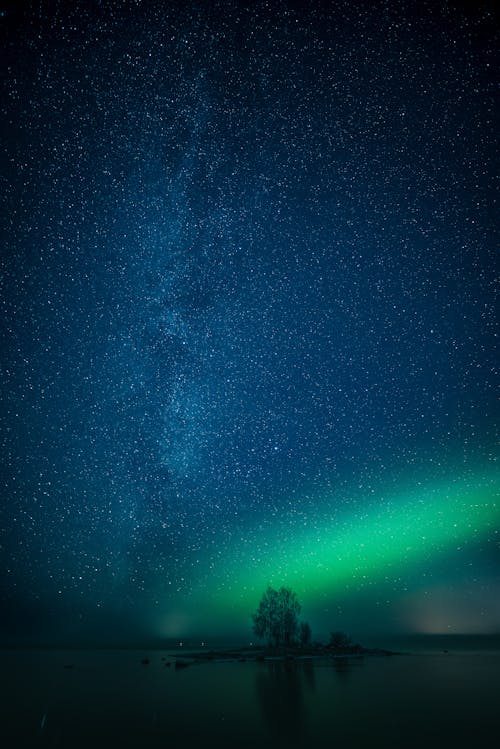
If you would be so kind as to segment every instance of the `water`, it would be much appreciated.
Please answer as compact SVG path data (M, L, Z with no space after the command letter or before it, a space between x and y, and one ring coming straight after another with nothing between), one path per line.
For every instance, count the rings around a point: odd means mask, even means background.
M441 652L390 657L369 657L336 661L264 662L240 662L199 664L177 671L165 665L171 655L158 651L24 651L0 651L1 676L0 695L0 745L7 747L87 747L179 748L184 747L309 747L395 747L487 747L498 732L498 707L500 695L500 653ZM151 661L147 666L140 663L145 656Z

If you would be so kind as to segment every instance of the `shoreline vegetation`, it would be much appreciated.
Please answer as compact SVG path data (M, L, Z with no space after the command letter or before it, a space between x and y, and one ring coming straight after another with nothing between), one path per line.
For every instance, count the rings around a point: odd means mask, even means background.
M184 668L193 664L234 661L241 662L249 661L260 662L271 661L300 662L323 659L332 662L371 655L382 656L393 656L396 652L380 649L368 649L356 643L342 631L332 631L327 645L313 640L311 628L308 622L299 620L301 609L296 593L288 587L282 587L277 590L268 585L262 596L257 610L252 616L254 634L258 639L266 641L265 645L252 645L238 648L200 651L179 654L174 656L175 669ZM150 662L146 659L142 662L146 664Z
M266 645L251 645L246 647L220 650L198 651L174 656L175 669L183 668L195 664L231 661L277 662L284 661L289 663L321 660L333 663L350 658L361 658L365 656L388 656L397 655L394 651L379 649L368 649L356 643L342 631L332 631L327 645L313 640L311 627L307 621L299 620L301 609L296 593L291 588L283 587L275 589L268 585L262 596L257 610L252 616L254 634L258 639L266 641Z
M252 616L254 634L258 639L266 641L265 645L252 645L238 648L188 652L173 655L176 670L195 664L232 661L242 662L249 661L260 662L271 661L302 662L322 659L333 660L362 657L368 655L388 656L395 655L393 651L378 649L368 649L354 642L343 631L332 631L327 645L312 640L311 628L308 622L298 620L301 609L296 593L288 587L282 587L277 590L268 585L262 596L257 610ZM146 659L142 662L146 664L150 662Z

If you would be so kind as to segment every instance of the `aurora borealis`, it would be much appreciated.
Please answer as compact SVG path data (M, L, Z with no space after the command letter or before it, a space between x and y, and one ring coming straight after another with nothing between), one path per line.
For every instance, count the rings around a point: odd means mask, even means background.
M496 18L490 3L419 2L185 3L136 0L62 3L44 1L2 4L0 22L4 65L1 290L2 296L0 590L4 641L121 642L165 638L250 637L250 616L266 584L294 586L316 636L344 628L356 636L371 632L488 633L500 631L500 589L495 271L498 267L494 199Z
M384 501L377 501L366 506L362 516L339 518L329 524L323 523L318 530L295 531L292 538L274 528L266 550L259 558L248 547L227 570L227 560L220 566L224 570L220 593L226 616L231 616L231 611L248 611L251 602L258 601L267 584L278 586L285 584L298 592L306 606L331 595L343 595L351 588L358 593L371 586L383 588L379 583L390 580L396 570L403 578L424 562L424 568L431 571L440 565L440 557L446 558L446 553L497 536L500 511L498 500L498 476L491 475L476 485L469 482L453 482L448 485L428 487ZM211 591L212 599L218 593Z

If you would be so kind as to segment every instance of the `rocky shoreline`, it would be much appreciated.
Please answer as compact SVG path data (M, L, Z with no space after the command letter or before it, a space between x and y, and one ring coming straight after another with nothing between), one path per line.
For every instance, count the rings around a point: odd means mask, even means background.
M349 648L338 650L327 647L309 648L296 648L280 649L249 647L223 650L211 650L195 652L173 654L174 666L177 669L185 668L192 665L207 663L238 662L289 662L287 663L310 661L335 661L348 659L378 656L388 657L402 654L398 652L378 648L371 649L357 645Z

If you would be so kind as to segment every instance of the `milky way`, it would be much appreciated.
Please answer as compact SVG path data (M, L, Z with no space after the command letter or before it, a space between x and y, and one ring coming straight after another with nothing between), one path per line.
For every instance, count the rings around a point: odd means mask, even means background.
M104 638L249 633L250 615L266 582L295 584L316 632L345 626L364 631L370 618L381 629L418 629L420 619L403 616L408 596L431 598L438 587L462 598L468 621L451 609L444 627L488 631L500 627L499 520L494 394L496 386L494 284L496 249L493 199L495 19L488 3L466 11L451 3L310 3L306 4L137 2L7 4L0 20L4 54L2 235L1 588L5 636ZM411 524L410 541L376 548L385 516L400 530ZM418 564L404 551L419 539ZM368 547L360 574L358 544Z

